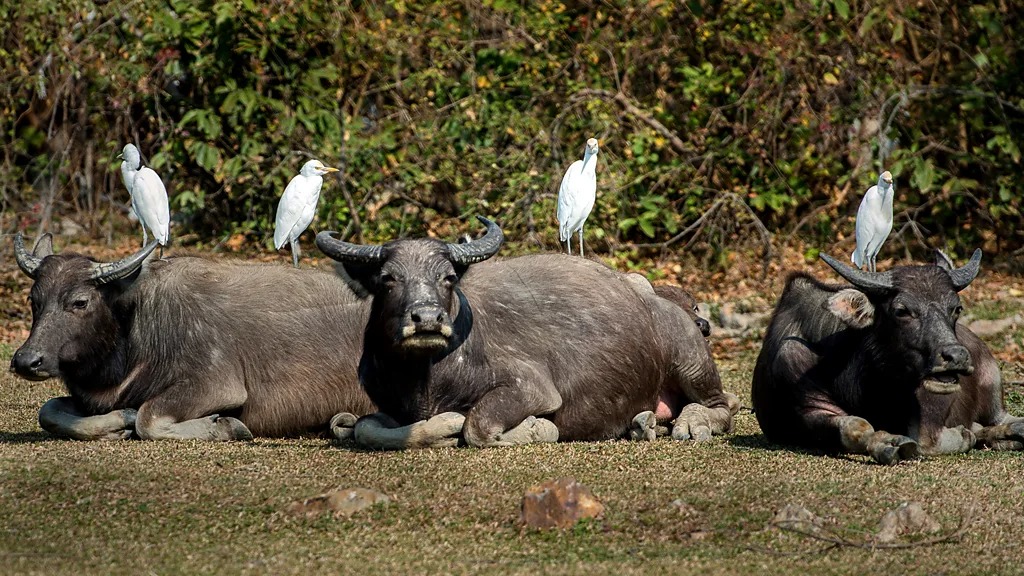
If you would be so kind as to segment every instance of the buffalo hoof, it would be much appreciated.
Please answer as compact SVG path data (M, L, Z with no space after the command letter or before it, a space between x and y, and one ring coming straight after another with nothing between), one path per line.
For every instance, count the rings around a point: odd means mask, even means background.
M708 409L701 404L693 403L684 407L675 421L672 432L673 439L682 441L691 440L697 442L711 440L712 432Z
M871 455L878 463L885 465L895 464L901 461L908 460L917 459L921 457L921 452L919 444L914 440L905 436L893 435L882 432L877 434L884 434L885 436L873 442L870 449Z
M331 420L329 425L329 429L333 437L339 440L347 440L352 438L354 433L354 427L358 419L354 414L343 412L335 415Z
M647 411L637 414L632 421L629 430L629 439L635 441L652 441L656 440L658 430L656 414L652 411Z
M228 440L249 441L253 440L253 435L244 423L237 419L232 417L222 417L216 416L214 422L220 436Z
M118 430L114 430L104 436L104 440L126 440L131 438L135 433L135 424L138 413L136 409L121 409L119 412L124 422L124 429Z
M546 419L529 416L515 427L501 434L498 441L493 444L497 446L522 445L537 443L552 443L558 441L559 433L554 423Z

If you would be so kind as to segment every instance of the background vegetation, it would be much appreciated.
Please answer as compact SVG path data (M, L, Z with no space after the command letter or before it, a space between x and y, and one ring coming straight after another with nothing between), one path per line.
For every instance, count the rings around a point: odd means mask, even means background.
M600 138L599 199L587 236L597 250L620 250L643 244L692 246L719 257L725 247L766 244L768 235L829 243L849 236L860 195L885 167L897 176L896 227L888 252L944 246L962 254L975 246L1006 253L1023 246L1020 150L1024 124L1024 70L1016 39L1024 32L1024 5L1016 2L801 0L530 2L464 0L433 2L135 0L131 1L41 0L0 6L0 189L4 229L78 227L95 239L125 229L128 197L116 168L119 148L133 140L169 186L176 236L215 240L242 233L249 241L268 243L278 195L306 157L316 157L345 171L325 189L318 228L340 228L356 240L377 241L403 234L454 234L453 224L469 230L468 213L497 216L513 240L555 247L554 200L560 176L591 135Z

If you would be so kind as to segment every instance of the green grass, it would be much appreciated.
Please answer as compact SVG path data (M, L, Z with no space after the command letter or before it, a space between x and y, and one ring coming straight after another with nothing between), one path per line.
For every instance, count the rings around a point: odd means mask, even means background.
M128 441L87 443L53 440L40 431L34 417L41 403L62 391L57 383L26 383L3 373L0 386L0 573L121 573L525 573L585 574L730 573L839 574L870 573L1019 573L1019 546L1024 537L1020 500L1024 487L1020 454L983 452L882 467L858 457L840 458L783 450L767 444L748 410L738 415L735 434L698 445L662 440L655 443L608 442L547 445L492 450L454 449L383 453L361 452L316 439L214 444ZM840 530L873 531L885 512L908 500L917 500L950 531L971 508L974 520L960 542L898 550L837 549L823 552L824 544L765 527L777 509L788 503L801 504ZM517 522L520 499L528 485L569 475L588 485L607 507L605 517L563 533L525 530ZM344 518L295 519L282 513L287 503L337 487L373 487L394 497L391 503ZM728 388L749 403L749 380L755 352L747 351L719 364Z
M975 319L986 320L996 320L1009 317L1024 309L1024 304L1018 299L1008 299L990 300L982 301L971 305L968 310L969 314Z

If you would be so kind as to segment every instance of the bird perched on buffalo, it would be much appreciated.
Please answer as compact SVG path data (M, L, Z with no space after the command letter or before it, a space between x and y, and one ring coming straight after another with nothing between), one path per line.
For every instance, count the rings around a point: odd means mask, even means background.
M169 239L169 204L166 189L157 173L150 168L141 166L141 155L139 149L132 143L125 145L120 156L123 160L120 167L123 181L131 196L133 210L143 227L143 245L148 244L147 227L163 249Z
M889 171L883 171L879 177L877 184L869 188L864 195L857 214L856 223L856 248L851 257L851 261L859 268L866 266L870 272L876 272L876 257L882 245L891 231L893 224L893 205L894 187L892 175Z
M297 269L300 256L299 237L308 227L314 218L325 174L339 171L338 169L325 166L321 161L313 159L306 162L298 175L291 179L280 200L277 211L274 238L275 250L279 250L286 242L290 245L293 258L293 264Z
M559 234L561 242L566 242L568 253L571 254L571 238L574 233L578 233L580 255L583 256L583 227L593 208L596 198L596 168L599 149L598 141L594 138L589 138L586 143L583 159L574 161L563 176L558 194L557 217L559 224Z

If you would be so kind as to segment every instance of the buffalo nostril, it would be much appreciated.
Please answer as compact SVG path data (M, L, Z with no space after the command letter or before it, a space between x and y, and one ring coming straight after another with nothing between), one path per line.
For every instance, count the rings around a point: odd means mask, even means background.
M43 361L43 357L39 357L35 359L30 363L30 368L35 369L37 369L42 365Z
M416 314L415 312L411 314L411 320L414 324L418 324L422 322L421 317L417 312Z
M444 320L444 314L440 311L436 316L435 321L441 324Z

